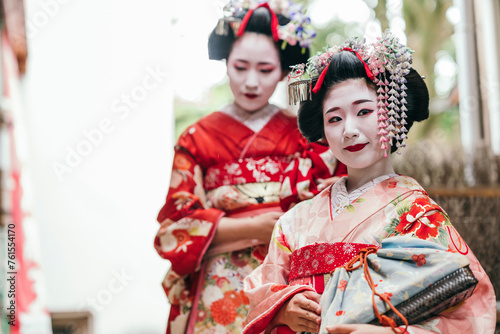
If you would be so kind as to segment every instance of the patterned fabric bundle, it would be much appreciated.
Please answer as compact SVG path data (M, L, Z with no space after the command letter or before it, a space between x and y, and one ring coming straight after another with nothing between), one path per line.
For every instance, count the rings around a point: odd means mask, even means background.
M360 259L355 259L345 266L337 268L333 273L321 298L322 318L320 333L327 333L326 327L338 324L359 323L369 323L390 326L398 333L397 325L417 323L434 316L471 295L477 282L468 268L469 262L465 256L453 252L435 243L407 236L389 237L382 241L382 247L366 257L356 268L349 267ZM416 308L426 314L415 314L413 305L422 306ZM455 280L455 284L446 284L446 280ZM457 281L455 275L466 277Z

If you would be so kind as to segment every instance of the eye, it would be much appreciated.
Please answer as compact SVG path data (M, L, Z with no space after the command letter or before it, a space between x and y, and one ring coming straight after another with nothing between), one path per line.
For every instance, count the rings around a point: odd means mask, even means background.
M329 120L328 118L328 123L334 123L338 122L342 120L340 117L336 116L333 117L332 116Z
M268 74L266 73L270 73L275 69L273 68L263 68L259 70L261 71L259 72L263 73Z
M234 68L238 71L244 71L247 69L244 67L235 65Z
M374 111L370 109L362 109L358 112L358 116L365 116L370 114Z

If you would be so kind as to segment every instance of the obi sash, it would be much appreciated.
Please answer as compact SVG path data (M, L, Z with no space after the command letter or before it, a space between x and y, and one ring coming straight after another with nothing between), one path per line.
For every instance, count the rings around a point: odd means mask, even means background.
M319 294L323 293L325 285L325 274L329 274L339 267L343 266L358 254L359 250L371 246L379 247L377 245L357 243L334 242L336 243L318 243L302 247L296 250L292 253L291 258L289 278L289 282L300 278L313 276L313 287Z
M227 185L236 185L248 183L271 182L282 182L283 174L285 170L288 166L291 160L291 156L280 156L276 157L270 156L258 158L245 158L234 161L225 162L217 164L208 168L204 180L204 187L206 191Z

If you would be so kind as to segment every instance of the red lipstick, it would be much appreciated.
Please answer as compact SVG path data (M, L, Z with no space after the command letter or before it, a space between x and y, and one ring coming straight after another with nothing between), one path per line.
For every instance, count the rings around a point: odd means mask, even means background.
M351 152L356 152L361 150L368 144L366 143L364 144L358 144L351 146L345 147L345 149Z

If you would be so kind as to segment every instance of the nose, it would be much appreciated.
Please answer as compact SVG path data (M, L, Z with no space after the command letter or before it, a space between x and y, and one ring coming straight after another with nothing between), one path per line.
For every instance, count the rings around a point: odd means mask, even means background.
M245 81L245 87L248 89L253 89L257 88L258 84L258 76L255 70L250 70Z
M344 123L344 131L343 135L345 139L347 139L354 138L359 136L359 131L357 125L356 119L352 117L347 116Z

